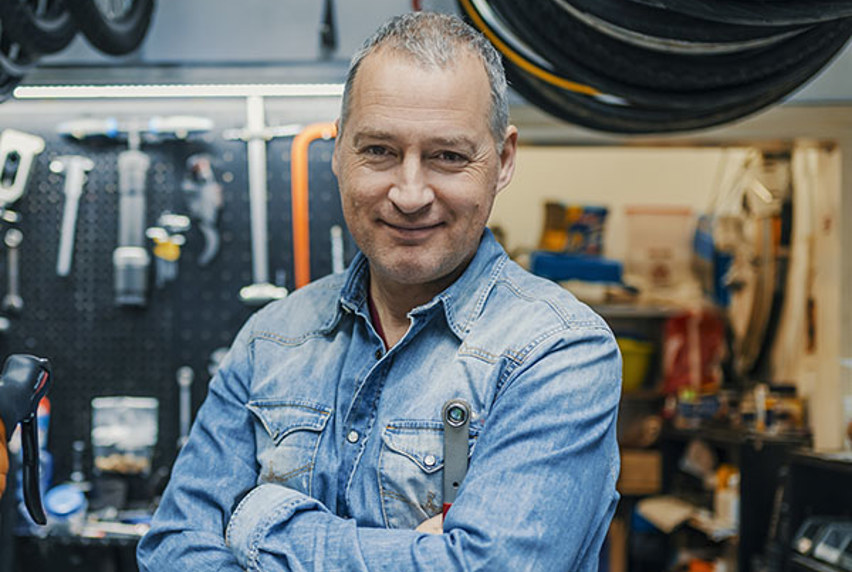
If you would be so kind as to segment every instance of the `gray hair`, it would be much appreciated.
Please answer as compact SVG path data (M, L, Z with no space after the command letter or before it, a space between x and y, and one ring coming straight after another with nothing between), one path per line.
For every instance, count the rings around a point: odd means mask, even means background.
M411 12L392 18L367 39L351 60L344 88L340 121L340 131L342 132L349 114L351 94L356 74L363 59L380 48L386 48L409 56L425 67L447 68L459 56L459 48L466 49L480 57L488 77L491 91L490 130L500 153L509 122L507 86L504 68L499 53L484 36L455 16L433 12Z

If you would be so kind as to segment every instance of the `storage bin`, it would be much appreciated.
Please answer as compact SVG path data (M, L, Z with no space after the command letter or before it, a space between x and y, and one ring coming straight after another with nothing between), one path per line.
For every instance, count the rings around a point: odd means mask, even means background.
M653 343L649 342L627 337L618 337L616 340L622 355L622 386L624 391L631 391L639 389L643 384L648 373L654 349Z
M692 247L695 222L691 209L679 207L663 207L635 206L626 209L626 238L628 246L625 261L625 281L643 292L672 291L695 281L692 274Z

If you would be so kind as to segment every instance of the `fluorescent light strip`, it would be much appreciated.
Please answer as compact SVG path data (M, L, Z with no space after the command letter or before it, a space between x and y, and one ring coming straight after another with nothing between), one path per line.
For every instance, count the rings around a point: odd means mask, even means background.
M259 96L280 97L338 97L342 95L344 86L338 83L326 83L324 84L215 84L193 85L162 84L158 85L70 85L44 86L19 86L15 88L13 94L16 99L87 99L110 98L158 98L237 97Z

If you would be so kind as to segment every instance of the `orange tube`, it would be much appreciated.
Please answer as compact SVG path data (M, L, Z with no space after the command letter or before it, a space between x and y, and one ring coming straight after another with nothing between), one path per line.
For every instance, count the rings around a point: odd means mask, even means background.
M309 165L309 146L315 139L330 139L337 136L335 123L316 123L307 126L294 138L291 149L291 190L294 268L294 276L295 288L300 288L310 282L310 243L309 220L309 183L308 179Z

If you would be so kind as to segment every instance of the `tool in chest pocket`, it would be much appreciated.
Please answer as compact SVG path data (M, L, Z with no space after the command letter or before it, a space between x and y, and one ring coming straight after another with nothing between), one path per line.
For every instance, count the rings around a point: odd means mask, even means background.
M445 403L442 409L442 416L444 435L444 450L443 497L443 511L444 517L455 499L459 488L466 474L468 466L469 443L468 436L471 412L469 404L461 399L451 399Z

